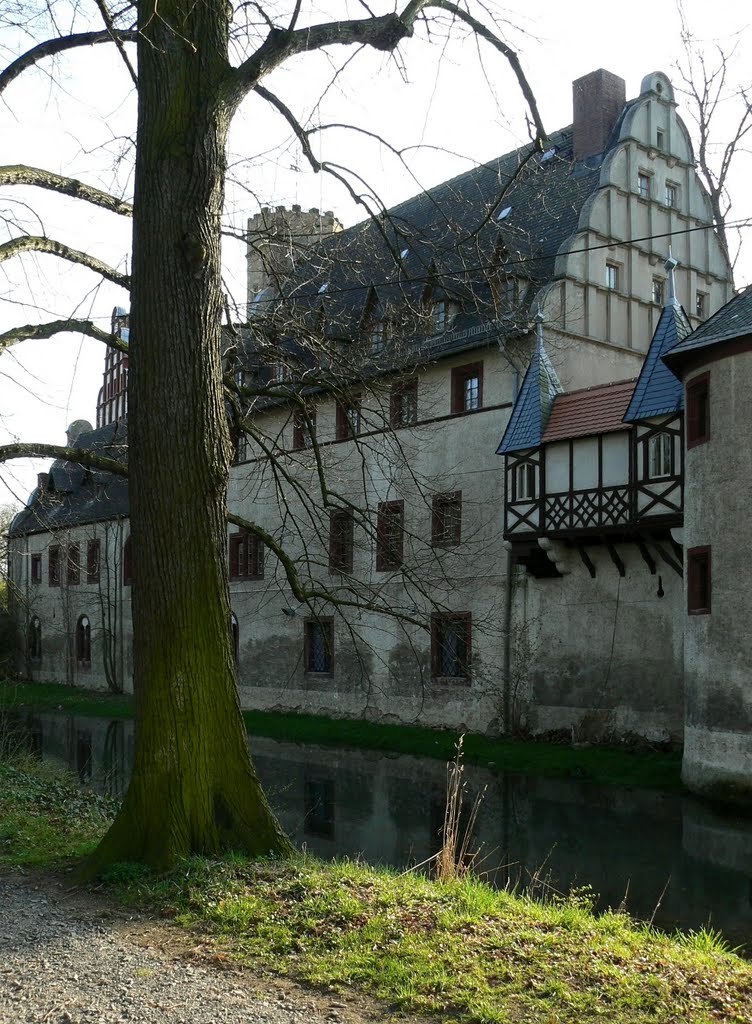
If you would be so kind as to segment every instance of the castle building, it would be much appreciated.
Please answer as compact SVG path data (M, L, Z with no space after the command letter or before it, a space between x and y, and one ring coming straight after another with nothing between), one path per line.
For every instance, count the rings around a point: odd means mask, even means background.
M230 510L252 527L228 526L228 563L240 697L245 706L503 732L680 746L684 731L685 630L683 520L690 489L684 455L683 386L661 357L682 348L732 295L731 278L669 80L661 72L645 76L638 97L626 102L624 81L600 69L574 83L574 124L552 134L543 153L526 146L404 202L377 219L343 230L330 213L265 210L249 223L249 317L228 342L228 362L237 386L229 404L236 445L228 498ZM12 567L28 675L100 685L130 685L127 494L119 484L57 462L12 527ZM115 407L76 442L122 452L125 427ZM99 576L83 568L89 551L99 550ZM289 574L296 573L304 592L294 596Z

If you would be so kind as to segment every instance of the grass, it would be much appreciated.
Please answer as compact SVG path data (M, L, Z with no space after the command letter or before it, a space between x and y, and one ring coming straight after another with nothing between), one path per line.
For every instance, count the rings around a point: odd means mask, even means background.
M593 914L591 894L582 891L544 903L491 888L471 876L438 883L417 874L392 872L346 861L327 865L304 855L285 862L251 861L235 856L222 860L190 859L169 875L155 876L137 865L117 865L105 879L111 896L200 933L203 955L220 964L229 962L333 991L351 990L384 1000L391 1007L474 1024L578 1024L599 1019L617 1024L740 1023L752 1020L752 965L732 954L711 928L671 939L618 913ZM90 850L105 828L114 806L81 789L72 777L21 755L7 746L0 759L0 863L61 868Z
M111 801L81 787L77 779L50 762L42 762L19 750L13 750L0 721L0 865L58 867L83 856L93 848L104 833L113 813Z
M574 749L567 745L530 741L503 740L468 733L464 739L464 758L466 763L489 767L496 771L556 778L572 778L604 785L615 785L676 791L681 789L681 755L677 753L647 752L632 753L622 750L599 748ZM244 720L250 734L282 741L364 749L429 757L448 762L453 758L458 736L455 731L376 723L359 720L334 720L312 715L244 711ZM62 710L72 714L129 719L133 713L133 697L85 690L53 684L0 683L0 706L31 708L38 711Z
M165 879L110 876L110 881L126 899L166 914L181 926L198 930L207 937L209 955L219 962L231 961L331 990L359 989L407 1012L435 1014L469 1022L511 1022L573 1024L596 1019L615 1022L739 1022L752 1020L752 966L725 950L718 938L708 948L707 937L670 938L614 912L595 917L588 900L577 896L544 904L505 892L496 892L472 877L439 883L414 874L398 874L350 862L326 864L304 857L286 863L190 860Z

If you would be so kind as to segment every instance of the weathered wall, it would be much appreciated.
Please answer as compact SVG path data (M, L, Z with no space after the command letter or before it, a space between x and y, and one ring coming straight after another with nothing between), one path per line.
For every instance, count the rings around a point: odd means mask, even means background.
M126 520L114 520L50 533L40 533L12 539L10 543L11 563L18 634L18 670L34 681L53 681L95 689L132 690L132 628L130 608L130 588L123 585L122 570L123 543L129 532ZM77 661L75 647L75 631L79 616L89 617L91 625L91 665L82 667ZM99 539L101 556L99 583L86 583L86 554L88 540ZM42 634L42 652L40 661L30 660L27 640L29 624L34 617L39 618ZM69 583L66 568L66 551L77 542L81 556L79 584ZM49 585L49 548L58 545L61 552L61 577L59 585ZM31 579L32 554L41 554L42 574L40 583Z
M652 575L635 544L614 545L626 571L621 578L605 546L591 545L586 548L597 574L593 579L575 551L558 542L553 549L563 578L535 579L522 573L515 578L512 679L514 720L533 735L562 734L576 742L630 742L680 746L682 739L682 584L680 578L653 553L657 574Z
M708 354L723 357L692 369L684 383L709 370L710 440L686 451L686 469L684 551L706 545L711 547L711 610L709 614L685 614L686 737L683 770L685 782L694 789L722 796L752 797L752 604L752 554L749 526L752 503L752 452L749 441L749 396L752 392L752 353L748 351L728 357L715 346Z

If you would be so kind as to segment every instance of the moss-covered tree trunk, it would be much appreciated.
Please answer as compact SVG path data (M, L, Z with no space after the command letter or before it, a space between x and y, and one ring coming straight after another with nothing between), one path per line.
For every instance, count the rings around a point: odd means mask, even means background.
M229 110L221 88L228 73L228 5L222 0L144 0L139 5L140 39L138 45L139 105L135 190L129 383L129 461L131 518L134 685L136 700L136 745L133 775L121 812L88 866L94 872L117 860L142 861L161 868L190 853L214 854L230 847L253 853L284 852L290 848L265 800L250 759L236 691L226 567L226 493L230 450L221 383L220 324L221 313L220 232Z

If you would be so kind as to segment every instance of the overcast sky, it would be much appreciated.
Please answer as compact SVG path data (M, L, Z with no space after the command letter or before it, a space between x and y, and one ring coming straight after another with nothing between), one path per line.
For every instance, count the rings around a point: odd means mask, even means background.
M317 157L358 169L388 206L528 140L522 97L502 57L469 38L445 46L441 35L430 44L420 37L404 43L398 57L362 52L346 76L327 89L332 67L323 59L301 58L277 72L271 85L300 116L314 123L355 122L404 151L412 170L408 174L388 151L361 135L339 129L324 132L313 144ZM128 157L135 103L115 50L101 46L58 60L53 79L51 66L23 74L8 90L0 107L0 164L27 163L70 174L128 196L131 185ZM637 1L617 8L592 0L527 3L515 0L504 8L509 24L503 26L508 41L517 49L536 96L545 127L549 132L571 123L571 82L600 66L625 78L628 99L638 94L643 75L660 69L679 85L674 65L681 55L679 15L674 4ZM105 355L101 344L68 336L44 342L26 342L3 354L0 363L0 444L20 439L64 444L66 424L79 417L93 421ZM286 128L256 99L250 99L237 119L231 142L231 171L238 184L228 188L228 224L238 231L261 204L330 208L348 225L363 217L336 182L310 172ZM0 264L0 328L72 315L92 317L106 327L113 304L127 305L127 294L51 257L26 257ZM121 269L128 269L130 223L73 202L20 189L5 189L0 198L0 215L12 223L88 250ZM732 75L739 84L749 85L750 45L743 7L726 0L685 0L686 19L713 63L715 46L737 47ZM15 463L0 468L0 502L23 502L33 487L38 465ZM245 301L245 259L241 244L226 243L226 287L239 304ZM740 166L732 186L736 219L752 217L748 166ZM737 265L737 284L752 282L752 252ZM0 34L0 54L6 61L19 40ZM720 111L730 125L736 108L731 100ZM362 6L353 7L349 14L360 17Z

